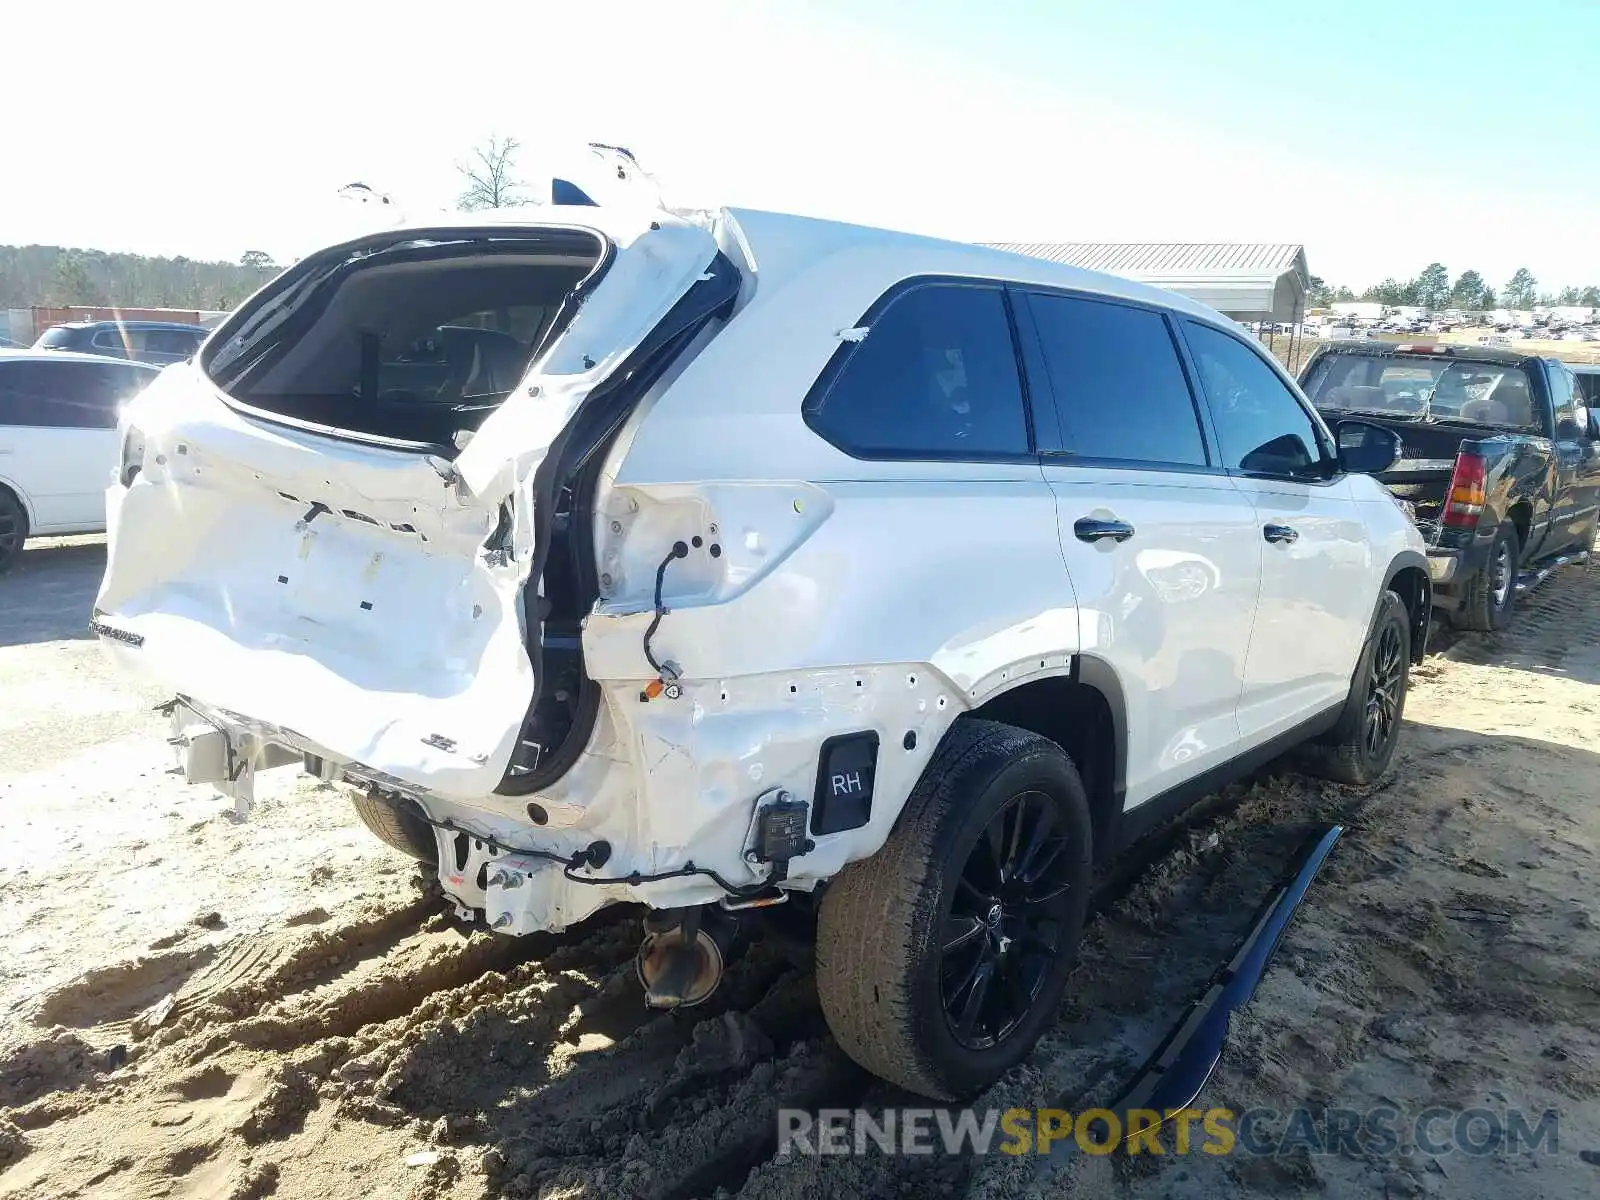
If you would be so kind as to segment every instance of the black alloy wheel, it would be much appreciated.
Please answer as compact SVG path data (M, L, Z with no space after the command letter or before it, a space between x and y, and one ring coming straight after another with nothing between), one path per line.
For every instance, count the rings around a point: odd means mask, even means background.
M1025 1058L1044 1031L1054 1023L1078 950L1090 894L1093 834L1087 792L1073 762L1059 744L1030 731L990 720L966 717L954 720L907 798L891 833L877 853L850 863L829 882L820 902L815 950L817 994L830 1028L844 1053L882 1078L931 1099L951 1100L975 1095Z
M1072 873L1066 851L1070 839L1056 821L1057 804L1039 791L1026 791L1012 798L985 826L951 892L951 910L946 920L940 972L942 1002L951 1033L960 1044L972 1050L987 1050L1014 1031L1034 1006L1060 950Z
M1379 758L1398 730L1401 694L1405 672L1405 654L1399 629L1394 624L1386 624L1380 632L1374 654L1366 701L1365 741L1368 754L1374 759Z

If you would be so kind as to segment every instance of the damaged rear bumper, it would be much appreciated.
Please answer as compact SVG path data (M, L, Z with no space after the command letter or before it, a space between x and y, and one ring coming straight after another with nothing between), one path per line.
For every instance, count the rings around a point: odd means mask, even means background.
M184 696L168 704L178 764L190 782L211 784L233 798L241 815L250 810L257 772L293 763L328 783L415 808L434 829L440 884L462 915L508 934L561 930L613 902L638 902L659 910L717 903L731 909L779 901L788 890L808 891L850 862L876 852L892 827L894 810L873 796L905 794L936 743L957 691L926 665L900 665L684 684L678 699L645 699L635 683L607 684L595 730L577 763L558 783L535 795L448 796L350 759L297 732ZM847 803L829 796L836 777L846 779Z

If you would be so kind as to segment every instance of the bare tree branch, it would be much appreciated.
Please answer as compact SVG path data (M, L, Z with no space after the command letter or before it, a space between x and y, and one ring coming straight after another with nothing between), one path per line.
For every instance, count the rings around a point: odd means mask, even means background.
M514 176L514 158L521 145L513 138L492 136L473 150L472 161L466 164L457 163L457 169L465 178L467 186L458 198L458 208L467 211L500 208L524 202L524 182Z

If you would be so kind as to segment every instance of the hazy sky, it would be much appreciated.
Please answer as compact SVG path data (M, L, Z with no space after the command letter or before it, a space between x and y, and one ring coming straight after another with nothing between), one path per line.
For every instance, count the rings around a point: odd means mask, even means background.
M142 0L9 5L2 28L9 117L0 147L0 243L41 242L210 258L260 248L287 259L325 241L334 188L359 178L419 209L448 205L460 188L453 164L492 131L525 141L522 174L547 174L561 147L595 139L629 146L676 203L788 209L972 240L1303 241L1314 274L1358 286L1442 260L1453 274L1473 266L1495 287L1526 264L1546 289L1600 282L1600 96L1594 84L1600 0L1495 2L1077 0L840 0L821 3L469 0L463 3Z

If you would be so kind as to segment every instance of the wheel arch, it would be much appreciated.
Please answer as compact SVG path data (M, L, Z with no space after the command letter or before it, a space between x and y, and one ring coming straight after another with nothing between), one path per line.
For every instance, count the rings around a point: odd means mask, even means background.
M0 492L6 493L16 500L22 509L27 522L27 528L30 532L37 524L35 512L26 491L7 476L0 474Z
M1100 861L1112 851L1125 788L1127 733L1125 700L1114 670L1104 660L1080 654L1072 656L1068 672L1024 679L992 693L962 717L991 720L1025 729L1059 744L1078 770L1088 796L1095 857Z
M1425 657L1431 622L1432 604L1432 585L1426 557L1416 550L1406 549L1397 554L1388 566L1384 579L1384 590L1395 591L1405 605L1410 616L1411 634L1411 661L1419 665Z
M1519 541L1519 555L1528 546L1532 520L1533 508L1531 500L1524 497L1514 501L1507 511L1505 519L1511 522L1517 532Z

